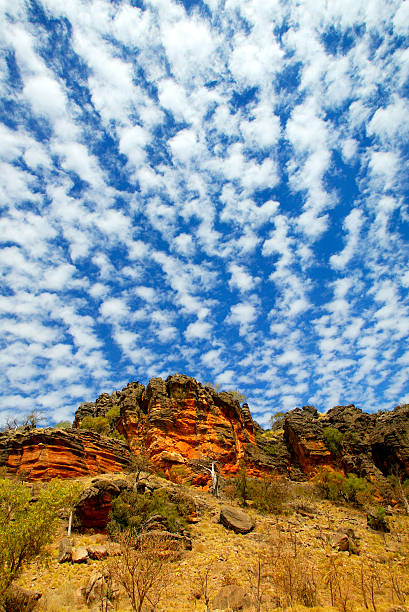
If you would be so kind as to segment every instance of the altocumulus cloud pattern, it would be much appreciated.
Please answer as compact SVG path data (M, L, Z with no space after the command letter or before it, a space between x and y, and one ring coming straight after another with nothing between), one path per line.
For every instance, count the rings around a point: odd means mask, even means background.
M409 269L408 265L409 51L409 2L395 0L131 0L1 0L0 226L2 283L0 301L1 330L0 421L36 408L46 410L50 423L69 417L80 402L124 386L128 381L179 372L244 392L257 419L267 424L271 412L313 402L320 410L351 401L368 411L389 408L408 400Z

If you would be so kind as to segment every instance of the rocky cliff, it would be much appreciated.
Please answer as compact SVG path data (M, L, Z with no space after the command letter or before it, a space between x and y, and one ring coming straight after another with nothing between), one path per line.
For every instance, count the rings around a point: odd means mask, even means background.
M130 461L130 453L128 445L118 440L110 439L89 431L59 430L51 429L34 429L27 431L8 432L0 434L0 466L6 468L7 473L16 475L32 480L49 480L53 478L70 478L88 475L94 475L109 472L119 472L124 470Z
M252 418L247 404L240 405L234 393L218 392L188 376L172 375L166 379L154 378L145 386L135 381L111 395L103 394L94 402L82 403L75 415L74 430L38 430L0 434L0 466L6 466L9 473L26 473L30 479L48 479L55 476L67 477L123 470L133 455L143 454L169 476L189 477L195 484L204 485L209 481L209 474L203 467L215 461L221 474L227 477L235 475L245 465L248 476L261 477L267 475L285 474L296 480L311 478L322 465L382 482L393 471L409 476L409 405L397 407L393 411L368 414L353 405L335 407L321 415L312 405L288 412L282 419L283 429L273 432L264 432ZM85 417L103 416L115 406L118 415L114 426L123 434L126 443L79 428Z
M290 469L309 476L313 475L320 466L328 466L346 473L354 473L370 480L382 480L395 471L403 477L409 477L409 405L398 406L389 412L380 412L368 415L352 404L347 406L337 406L322 415L312 406L306 406L302 409L295 409L284 416L284 437L291 456Z
M253 420L247 404L241 405L232 393L218 392L208 386L204 386L194 379L183 375L172 375L165 380L152 378L146 388L138 382L131 383L120 392L115 392L112 396L102 395L95 402L82 404L75 415L75 425L79 426L84 416L102 416L114 406L119 406L120 416L117 427L125 436L132 450L137 454L142 451L149 455L150 460L169 475L176 468L190 474L197 484L206 483L209 479L208 473L199 470L197 464L214 460L223 475L234 475L245 464L249 475L258 476L271 472L274 467L274 460L257 443L256 436L260 428ZM283 461L280 469L285 469ZM279 461L276 467L280 470Z

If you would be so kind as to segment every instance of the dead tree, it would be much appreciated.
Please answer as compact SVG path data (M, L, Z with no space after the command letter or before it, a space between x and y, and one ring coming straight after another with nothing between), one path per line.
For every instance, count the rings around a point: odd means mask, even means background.
M199 473L205 473L209 474L211 479L210 486L210 491L214 496L218 498L220 494L220 474L217 460L214 458L208 457L210 458L200 458L196 460L191 460L188 465L195 471Z

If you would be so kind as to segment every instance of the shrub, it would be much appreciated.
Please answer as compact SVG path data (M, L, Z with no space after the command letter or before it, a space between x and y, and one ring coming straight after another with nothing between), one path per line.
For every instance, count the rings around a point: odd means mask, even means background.
M69 421L62 421L53 426L57 429L70 429L72 426L71 422Z
M359 505L363 505L371 499L372 488L371 484L366 480L357 476L356 474L349 474L346 476L338 472L334 472L327 469L322 469L315 478L315 482L324 498L334 501L342 501Z
M120 410L119 406L115 405L111 408L111 409L106 412L104 416L108 421L108 423L112 426L117 420L120 416Z
M288 487L282 478L267 478L257 479L248 477L244 467L240 472L239 476L233 481L232 485L225 487L225 492L229 497L238 499L241 505L245 506L249 503L259 511L263 513L283 513L285 510L285 503L288 498Z
M81 429L91 430L101 434L107 434L110 429L110 425L107 418L100 416L96 417L86 416L81 422Z
M115 428L117 424L120 416L120 406L114 405L111 409L106 412L104 416L95 416L97 417L88 416L84 417L80 424L80 428L90 430L119 440L126 441L126 437Z
M386 513L385 509L381 506L377 506L373 511L367 514L367 526L376 531L380 531L386 533L390 531L390 529L386 519Z
M323 431L323 435L324 441L327 447L333 455L338 455L341 450L344 436L338 429L331 427L326 427Z
M68 509L72 507L79 493L79 486L73 483L62 483L54 481L40 491L36 503L31 503L31 491L21 483L17 481L2 479L0 483L0 606L6 591L13 581L19 574L26 563L42 553L44 546L50 542L59 521L58 512L64 508Z
M190 484L191 480L191 472L186 466L182 465L176 465L172 466L169 472L169 480L177 484Z
M142 494L135 491L126 491L120 494L112 503L111 516L111 520L108 526L109 533L114 536L120 532L131 530L137 533L144 531L148 526L150 521L155 517L157 522L162 522L169 532L175 533L183 531L187 527L186 517L194 511L194 505L182 496L175 496L171 501L169 493L165 490L158 490L150 494Z
M111 579L123 587L128 597L133 611L140 612L147 609L156 610L160 599L164 595L169 584L169 577L170 563L177 558L177 554L169 541L163 536L159 534L146 534L142 537L134 533L127 532L119 535L119 541L121 549L121 555L107 563L108 573Z

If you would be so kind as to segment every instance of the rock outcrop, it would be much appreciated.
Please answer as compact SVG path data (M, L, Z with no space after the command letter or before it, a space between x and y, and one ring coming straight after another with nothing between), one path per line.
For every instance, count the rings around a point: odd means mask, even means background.
M352 405L336 406L323 415L319 414L313 407L307 406L302 409L296 409L286 414L284 421L284 438L291 456L291 469L298 470L307 475L311 475L321 466L328 466L346 473L354 473L370 480L382 483L389 474L396 472L405 478L409 475L409 405L399 406L392 411L369 414ZM338 432L339 443L335 449L328 442L328 432Z
M58 430L50 429L34 429L27 431L8 432L0 434L0 466L5 466L9 474L18 475L32 481L37 480L49 480L53 478L70 478L88 475L95 475L107 472L118 472L123 471L130 461L130 452L127 444L121 441L105 437L93 432L73 430Z
M25 474L29 480L46 480L56 477L64 478L122 471L136 454L150 461L171 478L190 481L197 485L209 486L212 462L222 476L235 476L244 465L248 477L284 474L295 480L308 479L325 466L387 484L386 476L395 471L402 477L409 476L409 405L398 406L393 411L368 414L353 405L337 406L321 415L312 405L290 411L282 419L284 429L264 432L252 418L247 404L240 405L235 392L218 392L190 377L177 374L166 378L152 378L146 387L138 382L131 382L123 390L100 395L95 402L83 402L75 413L74 430L38 429L0 434L0 467L5 465L9 474ZM125 438L126 442L81 429L83 418L103 416L113 408L117 416L113 425ZM331 443L329 431L338 437Z
M74 511L74 523L77 530L82 531L89 529L100 531L104 531L109 521L109 514L111 510L112 500L119 496L123 491L132 489L128 482L122 479L116 479L108 480L104 478L97 478L92 482L91 486L83 491L77 504Z
M160 378L152 378L146 388L138 382L131 383L120 392L115 392L112 396L102 395L96 401L93 409L91 403L81 405L75 416L75 423L78 427L85 416L102 416L115 405L120 408L120 417L117 427L126 438L131 449L137 454L143 450L149 455L150 460L169 475L182 466L186 473L193 477L196 484L207 484L210 478L208 471L198 472L197 467L202 460L210 462L214 459L222 475L234 475L239 471L241 464L245 464L249 475L258 476L271 472L274 463L271 457L257 444L256 433L259 428L252 418L247 404L241 405L232 393L218 392L208 386L204 386L194 379L183 375L173 375L164 380Z

